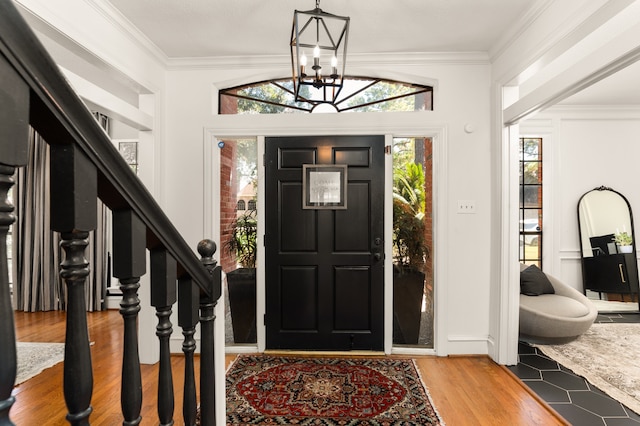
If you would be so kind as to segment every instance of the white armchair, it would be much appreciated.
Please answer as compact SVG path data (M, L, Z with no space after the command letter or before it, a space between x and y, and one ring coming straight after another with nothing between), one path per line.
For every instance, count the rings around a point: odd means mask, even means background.
M519 327L520 339L531 343L548 344L557 344L569 342L587 331L596 318L598 313L593 303L584 295L575 289L563 283L555 277L545 274L553 287L554 293L550 294L530 295L520 294L520 312ZM529 266L521 264L521 273Z

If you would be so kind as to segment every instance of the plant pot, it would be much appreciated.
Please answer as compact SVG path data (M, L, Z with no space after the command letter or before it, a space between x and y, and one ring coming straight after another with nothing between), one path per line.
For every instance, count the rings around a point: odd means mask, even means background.
M406 268L394 268L394 278L393 282L394 290L393 296L394 314L394 325L393 344L400 344L417 345L419 337L425 279L425 274L417 270L404 267Z
M256 268L240 268L226 273L234 338L234 343L257 343L256 330Z
M620 253L632 253L633 249L633 246L631 245L626 245L622 246L622 244L619 248Z

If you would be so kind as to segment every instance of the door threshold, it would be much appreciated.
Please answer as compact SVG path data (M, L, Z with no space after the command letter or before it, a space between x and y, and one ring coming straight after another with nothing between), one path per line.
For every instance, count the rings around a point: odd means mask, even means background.
M281 349L275 350L266 350L262 353L269 355L292 355L315 356L360 356L383 357L387 355L382 351L355 350L353 351L330 351L308 350L285 350Z

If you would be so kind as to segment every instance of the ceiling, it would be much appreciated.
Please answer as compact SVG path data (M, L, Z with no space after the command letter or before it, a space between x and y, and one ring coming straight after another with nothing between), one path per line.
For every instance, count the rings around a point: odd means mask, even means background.
M349 53L370 54L390 52L410 53L415 52L490 52L498 50L513 28L537 2L529 0L321 0L320 8L327 12L351 18L348 45ZM294 9L309 10L316 8L313 0L107 0L169 58L205 58L265 55L288 55ZM621 72L564 101L564 104L615 105L640 104L640 84L635 84L640 64Z
M294 9L305 11L315 9L315 0L108 0L116 8L170 58L263 55L288 55ZM356 53L406 52L431 52L488 51L497 43L504 32L535 3L530 0L322 0L319 7L326 12L351 18L348 51Z

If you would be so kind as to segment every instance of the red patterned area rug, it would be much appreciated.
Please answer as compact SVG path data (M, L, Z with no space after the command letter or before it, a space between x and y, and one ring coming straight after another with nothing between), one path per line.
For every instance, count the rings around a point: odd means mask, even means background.
M371 426L405 426L444 425L436 410L412 360L389 358L329 358L289 357L262 355L239 355L226 373L226 412L228 425L256 425Z

